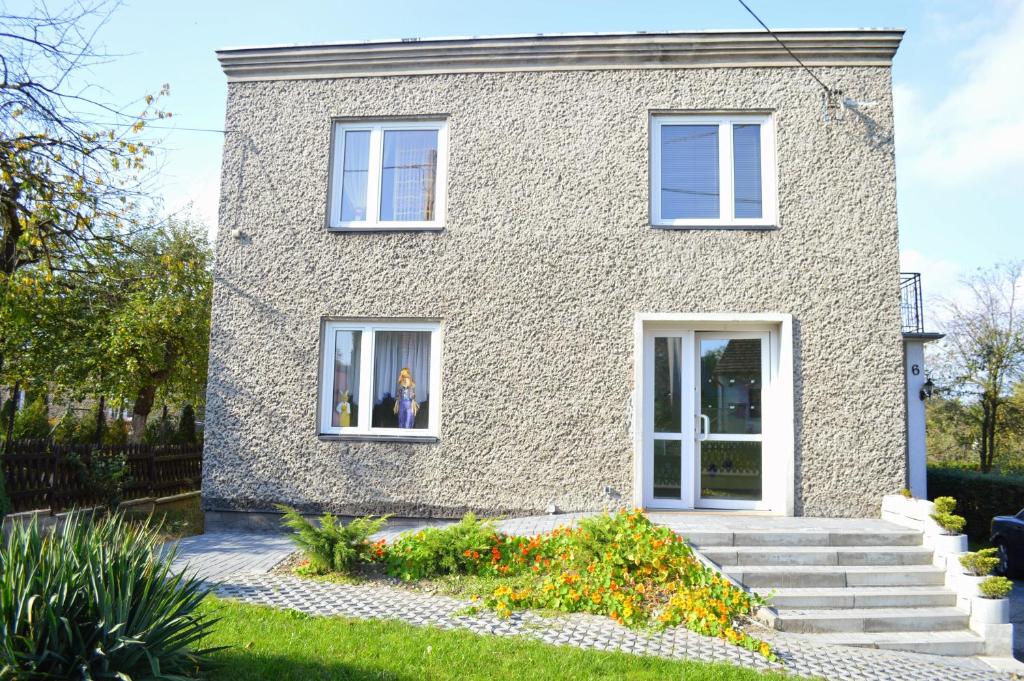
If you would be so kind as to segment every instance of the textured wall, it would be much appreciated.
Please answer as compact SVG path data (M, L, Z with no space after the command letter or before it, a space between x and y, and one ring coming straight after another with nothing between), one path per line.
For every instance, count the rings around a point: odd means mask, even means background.
M821 69L822 77L856 99L878 101L867 113L824 126L818 87L798 68L703 69L485 74L240 83L229 87L213 319L203 492L207 509L267 509L274 501L346 513L454 516L468 509L491 513L538 512L552 501L567 511L605 505L604 486L631 498L633 453L628 402L633 380L633 321L635 312L788 312L795 319L796 510L804 515L876 515L882 494L905 486L904 426L897 279L898 262L890 71L882 67ZM661 231L648 227L648 111L694 109L775 109L781 229L770 231ZM322 442L315 437L320 318L326 316L441 318L443 322L443 410L438 444ZM332 233L324 229L331 117L448 114L450 138L447 229L440 233ZM226 235L237 227L247 236L239 241ZM396 272L415 286L396 286Z

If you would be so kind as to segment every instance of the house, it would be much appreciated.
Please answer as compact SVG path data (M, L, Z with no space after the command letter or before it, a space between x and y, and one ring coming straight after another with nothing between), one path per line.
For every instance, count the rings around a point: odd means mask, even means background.
M466 511L507 515L631 505L665 509L753 509L782 515L877 516L882 496L909 485L907 414L919 388L905 381L899 281L891 68L902 30L860 29L778 32L732 31L437 39L229 49L217 53L229 81L210 362L203 495L208 512L270 512L276 502L344 514L455 517Z

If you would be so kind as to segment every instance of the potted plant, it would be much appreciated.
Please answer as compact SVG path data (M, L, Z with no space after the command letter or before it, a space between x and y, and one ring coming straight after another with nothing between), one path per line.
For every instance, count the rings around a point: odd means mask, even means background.
M956 587L959 594L966 598L972 598L980 595L979 584L991 574L998 564L999 559L996 555L997 548L988 548L965 554L958 559L963 570L958 576Z
M951 497L937 497L933 502L934 508L930 517L942 532L931 536L932 547L937 554L950 554L967 552L967 536L962 534L966 521L963 517L953 514L957 504L956 500Z
M1001 624L1009 622L1009 603L1008 596L1014 584L1007 578L998 576L989 576L979 583L980 596L972 598L971 616L972 622L986 624Z

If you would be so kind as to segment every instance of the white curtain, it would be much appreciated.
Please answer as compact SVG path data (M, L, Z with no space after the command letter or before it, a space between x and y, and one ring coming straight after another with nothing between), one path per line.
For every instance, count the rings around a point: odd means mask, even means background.
M416 400L421 403L429 400L430 372L430 351L431 333L427 331L378 331L375 338L374 381L373 397L375 403L380 403L386 395L394 396L396 390L398 377L402 368L409 368L416 386Z

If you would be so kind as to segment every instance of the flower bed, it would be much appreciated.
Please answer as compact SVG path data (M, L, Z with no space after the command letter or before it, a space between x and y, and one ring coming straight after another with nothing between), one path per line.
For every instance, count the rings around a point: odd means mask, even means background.
M400 536L391 546L382 541L367 545L369 560L385 563L388 574L409 583L446 575L468 575L482 577L489 590L473 597L476 602L506 618L515 610L536 609L604 615L629 628L683 626L698 633L721 638L775 660L771 647L738 628L739 619L749 616L760 601L699 561L684 540L669 529L651 523L641 511L622 511L585 518L576 529L563 527L534 537L507 535L497 531L493 523L467 515L461 522L443 529L429 528Z

